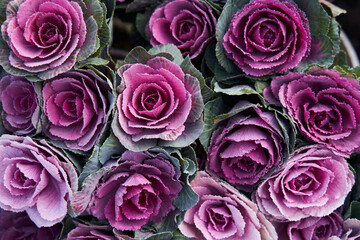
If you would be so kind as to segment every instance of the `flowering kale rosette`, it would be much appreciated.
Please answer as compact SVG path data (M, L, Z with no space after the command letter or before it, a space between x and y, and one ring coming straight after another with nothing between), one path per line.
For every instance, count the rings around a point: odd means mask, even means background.
M24 77L18 76L7 75L0 79L0 97L2 108L2 118L3 124L6 129L14 134L19 135L24 135L32 133L37 129L40 116L40 108L38 104L38 99L34 84L28 80Z
M296 221L308 217L323 217L330 214L339 207L343 205L346 196L350 191L354 183L354 175L349 168L348 164L343 156L339 155L322 145L310 145L297 150L291 155L286 163L275 173L260 184L255 193L253 198L256 202L259 208L264 214L272 219L280 221Z
M154 46L161 44L167 44L171 43L177 46L184 55L189 55L190 58L194 58L204 51L206 47L215 36L215 32L216 20L210 7L202 1L194 0L170 0L159 6L152 14L149 20L147 31L150 38L150 43Z
M216 124L216 128L212 134L208 151L209 153L207 166L207 170L215 176L223 178L237 188L246 191L252 191L256 183L265 176L282 163L289 153L289 148L292 144L286 135L293 131L291 124L281 113L244 100L242 100L235 105L227 114L228 116Z
M187 146L194 142L200 135L203 129L202 111L204 106L200 88L199 80L195 77L185 72L182 67L162 56L154 56L150 55L141 48L137 48L130 53L127 58L131 59L135 58L135 62L124 64L118 69L118 73L121 78L121 83L118 87L119 94L116 104L116 113L112 125L112 130L122 145L133 151L142 151L156 146L183 147Z
M26 211L32 221L39 227L48 227L60 222L64 218L68 211L68 204L72 196L73 191L77 189L77 177L76 172L72 164L56 150L51 147L44 141L37 142L29 137L22 137L3 134L0 138L0 207L6 210L17 212Z
M360 220L355 218L349 218L345 220L343 224L343 233L340 237L336 236L329 238L329 240L356 240L360 238Z
M269 88L264 90L264 96L269 102L282 105L287 111L297 126L301 133L314 142L324 144L338 151L350 154L360 149L360 141L359 137L360 129L360 86L357 80L349 77L342 76L341 73L334 70L322 69L315 67L306 73L301 72L297 73L290 73L286 75L274 77Z
M308 21L304 14L293 1L283 1L253 0L236 12L231 21L225 34L218 35L218 44L222 44L227 56L233 60L237 66L243 70L246 74L257 76L263 76L272 73L278 73L285 72L295 67L309 54L310 48L310 33ZM231 5L230 0L227 4Z
M354 240L360 238L360 165L358 153L360 149L360 68L351 68L345 64L345 54L339 51L339 26L334 17L344 12L326 1L311 0L5 0L0 2L0 99L1 103L0 130L0 239L145 239L220 239L224 240L251 239L305 239Z
M48 79L71 69L77 61L85 60L99 48L99 39L97 35L99 29L103 27L104 16L103 9L98 1L92 0L87 0L83 1L77 0L12 0L7 4L5 21L1 24L2 39L0 43L2 50L0 53L0 63L5 70L11 74L18 75L34 76L41 79Z
M28 216L26 212L20 212L18 213L7 211L0 209L0 235L2 240L22 240L26 239L31 240L36 240L40 239L45 240L53 240L57 238L61 230L61 225L60 223L50 227L44 227L38 228L34 223Z
M98 140L101 133L107 121L113 100L109 84L103 79L92 71L80 69L76 71L69 71L45 82L43 88L42 92L44 116L46 117L44 131L45 135L51 139L63 141L67 147L85 151L90 150Z
M78 212L84 211L86 206L89 213L100 220L105 220L109 221L110 225L119 230L138 230L149 221L158 222L162 220L170 211L175 209L173 202L177 197L183 186L179 178L181 174L179 168L173 165L168 155L163 152L138 152L126 151L122 156L118 164L105 170L101 169L88 179L89 183L84 185L84 189L75 196L73 204L74 209Z
M296 221L292 222L276 223L274 224L280 239L286 239L293 240L304 239L308 240L315 239L328 239L335 236L340 237L343 232L343 223L344 221L341 215L337 212L334 212L329 215L322 217L309 217Z
M192 188L199 196L199 200L197 204L186 212L184 220L179 226L180 232L187 237L193 239L222 239L226 240L237 239L277 239L277 235L273 226L258 209L255 204L228 184L218 181L210 176L204 171L199 171L194 179L191 183Z

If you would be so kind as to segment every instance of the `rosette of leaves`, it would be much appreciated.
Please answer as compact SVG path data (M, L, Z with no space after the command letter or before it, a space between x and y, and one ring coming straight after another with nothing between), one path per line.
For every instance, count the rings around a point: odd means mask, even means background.
M132 151L143 151L155 146L179 148L188 146L194 142L200 135L203 129L203 121L202 117L203 103L209 100L212 95L212 91L205 83L203 76L193 65L188 57L183 58L178 48L171 44L159 45L147 51L141 47L136 47L128 54L118 72L121 78L120 82L116 82L115 86L118 93L114 117L112 124L112 131L123 146ZM134 79L142 79L135 81Z
M206 168L212 175L223 179L230 183L238 189L247 192L251 192L259 181L267 177L283 163L294 149L296 132L295 126L287 115L282 112L267 105L263 98L253 89L247 85L238 85L228 88L223 88L216 82L214 90L218 93L218 97L206 104L204 112L205 126L204 132L200 137L200 141L208 152L208 159L206 164Z
M49 79L71 69L77 64L82 66L88 63L100 65L108 61L98 58L110 39L110 31L109 24L116 1L84 0L69 0L68 2L60 3L61 7L58 7L59 1L46 2L46 4L38 1L28 0L6 0L0 2L0 21L2 25L2 38L0 38L0 63L6 72L13 75L25 76L32 81L39 81ZM28 13L32 20L24 24L24 19L19 20L22 16L17 15L20 9ZM24 10L29 4L33 4L33 8L30 11ZM14 41L21 42L17 43L14 47ZM47 15L44 17L38 17L43 15Z
M153 222L149 221L138 230L134 231L121 232L120 230L116 230L123 237L129 234L136 239L164 239L171 239L181 234L175 231L183 218L185 212L197 203L198 199L198 195L191 188L190 183L197 173L196 158L194 151L191 147L187 147L180 150L174 150L168 151L161 148L154 148L142 153L137 152L133 152L135 155L143 153L160 158L173 166L176 172L181 173L177 180L181 182L182 187L176 198L172 203L175 207L159 222ZM94 219L90 222L97 222L94 218L89 215L89 205L92 201L93 195L99 185L103 183L103 177L119 165L126 164L127 160L121 160L121 157L115 160L115 155L110 158L104 154L100 154L99 149L95 148L94 152L80 175L79 181L81 188L75 194L72 200L71 204L78 219ZM110 147L104 145L111 143L108 141L100 147L106 149ZM125 148L121 151L129 153ZM75 227L69 224L68 228ZM107 221L101 221L102 225ZM106 163L103 167L101 163ZM164 208L169 206L160 206ZM155 163L154 168L157 168ZM99 165L95 166L97 162Z
M314 65L326 67L330 66L333 62L336 55L339 51L340 38L339 33L339 26L335 18L335 14L333 14L317 0L301 1L303 0L292 0L304 14L309 24L311 40L310 52L305 59L302 60L296 69L298 70L302 70ZM235 14L252 1L246 0L230 0L227 1L219 18L216 31L216 47L209 48L206 54L206 61L208 65L214 72L216 81L228 84L232 84L235 82L241 82L244 77L250 78L255 81L264 81L268 79L268 75L257 77L244 74L229 56L227 55L223 45L223 40L226 33Z

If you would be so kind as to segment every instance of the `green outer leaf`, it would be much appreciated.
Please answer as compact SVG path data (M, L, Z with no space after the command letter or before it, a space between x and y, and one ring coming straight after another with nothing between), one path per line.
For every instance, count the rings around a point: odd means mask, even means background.
M180 148L188 146L194 142L201 134L204 128L204 124L202 118L199 118L196 122L190 123L185 123L185 129L180 136L173 141L159 140L158 143L159 146L168 147L173 147Z
M269 110L274 111L275 117L281 128L284 138L286 145L286 150L284 153L283 160L286 160L290 154L294 151L295 147L297 130L295 125L288 115L282 113L277 110L270 107L268 107Z
M147 31L147 26L150 18L153 12L148 9L143 13L137 13L135 23L136 28L139 33L143 38L148 40ZM129 7L131 5L130 3Z
M217 98L215 99L210 101L206 103L204 110L204 125L205 123L204 129L202 133L199 138L201 143L204 147L205 150L207 150L209 145L211 136L213 131L215 127L215 122L214 120L216 116L220 114L223 108L224 104L221 98Z
M226 0L218 0L212 1L214 0L199 0L202 1L206 4L208 5L219 15L221 14L224 4L225 6Z
M29 73L25 71L20 69L14 68L12 65L11 66L9 61L10 49L7 43L0 37L0 64L7 73L14 75L23 76L25 76Z
M143 233L139 231L137 231L135 237L135 238L139 238L145 240L168 240L172 238L172 232L163 232L151 234L152 235L148 236L147 237L148 233Z
M229 88L221 88L219 84L216 81L214 89L215 92L220 92L229 95L233 95L237 96L247 94L245 95L255 94L260 96L259 93L252 88L248 85L236 85Z
M98 33L97 36L99 40L99 45L100 45L96 52L92 55L95 56L99 56L104 49L110 41L112 32L111 33L110 27L107 21L104 20L101 26L102 27L98 29ZM104 13L107 11L104 3L101 3L102 8ZM107 52L106 53L107 55Z
M99 40L97 36L98 36L98 27L96 21L93 16L90 16L86 21L86 30L87 30L85 42L84 42L78 55L77 58L78 61L82 61L89 57L92 53L96 51L100 46Z
M6 10L8 3L12 0L4 0L0 1L0 22L2 22L6 20Z
M133 142L132 138L122 130L118 120L118 112L115 112L111 126L114 134L119 140L122 145L126 148L132 151L138 152L147 150L152 147L156 147L157 140L153 139L145 139L141 140L138 142Z
M214 93L213 92L206 84L205 80L200 71L197 69L195 67L191 62L190 58L187 55L180 65L181 68L185 74L189 74L198 79L200 84L201 91L201 95L202 93L204 103L212 99Z
M179 210L175 211L171 211L168 215L163 218L161 222L155 223L151 223L149 224L153 224L154 228L156 228L156 232L158 233L165 232L171 232L175 231L178 227L178 226L183 220L185 213L186 212L180 212Z
M300 0L294 0L300 9L304 11L307 18L309 22L311 37L312 37L312 49L316 51L318 47L313 45L314 44L320 44L320 51L317 53L315 53L315 59L311 59L311 55L309 59L305 59L305 63L308 65L317 65L327 67L333 63L335 55L339 52L340 48L340 41L339 28L338 24L335 19L328 15L323 7L318 0L310 0L306 1ZM301 71L305 68L301 65L297 71ZM310 55L314 54L311 50Z
M62 228L60 233L57 239L57 240L66 239L67 236L70 231L76 227L76 226L73 221L72 218L66 218L66 219L62 221Z
M146 64L149 59L150 61L151 57L151 56L143 47L137 46L131 50L125 58L124 61L125 64L134 64L139 63Z
M354 78L359 79L360 79L360 66L359 66L352 68L348 66L334 66L334 68L333 69L343 74L344 75L348 75Z
M238 11L250 1L248 0L228 0L224 7L222 12L218 20L218 22L216 28L216 36L217 42L215 52L216 50L216 56L221 66L228 72L235 72L239 69L238 68L233 62L233 61L226 56L225 50L223 46L223 38L229 27L232 19L233 17L236 13Z
M101 177L113 167L113 165L109 165L109 166L104 167L94 172L93 172L84 179L82 183L82 187L81 191L75 192L71 201L71 206L74 210L75 212L79 214L85 211L90 201L92 193L93 193L96 188ZM96 165L96 162L92 164Z
M192 122L196 121L197 119L201 118L203 111L204 106L203 99L201 94L200 87L198 79L188 74L186 74L184 79L185 81L185 88L191 93L192 105L191 110L188 116L187 121Z
M99 29L101 28L105 18L105 13L103 8L99 0L75 0L82 6L81 2L82 3L84 3L86 7L84 8L83 9L84 18L86 19L91 16L93 16L96 21L97 25Z
M196 155L194 151L191 147L186 147L181 150L181 152L177 150L171 155L176 155L180 160L181 170L182 174L181 179L184 183L183 189L180 192L177 199L173 202L175 206L182 211L186 211L195 205L198 201L198 196L193 190L190 185L190 181L195 177L197 170L197 164Z
M360 220L360 202L358 201L353 201L352 203L351 201L350 207L345 215L344 219L351 218L355 218Z
M325 10L321 5L318 0L309 0L305 1L301 0L294 0L294 1L301 10L304 11L309 22L310 30L312 36L318 36L322 35L327 32L329 28L330 20L328 15Z
M188 240L190 239L181 234L179 230L173 232L173 238L172 236L171 240Z
M175 64L180 65L184 60L184 59L180 50L173 44L161 44L153 47L148 51L149 54L154 55L161 53L169 53L173 58L173 60L172 60Z
M103 165L109 160L111 156L118 155L120 155L126 151L127 149L123 147L113 133L111 132L109 136L100 148L98 158L99 156L99 162Z
M95 57L91 57L84 60L85 61L80 61L75 64L74 69L76 70L82 68L83 68L88 65L105 65L109 63L109 60L103 59L104 58Z
M83 169L80 175L79 176L79 185L81 186L83 183L84 179L94 172L95 172L101 168L101 166L99 158L100 150L100 146L96 144L91 155L83 168Z
M114 13L116 4L116 0L101 0L102 3L104 3L106 11L105 10L106 14L106 19L108 19L112 18Z

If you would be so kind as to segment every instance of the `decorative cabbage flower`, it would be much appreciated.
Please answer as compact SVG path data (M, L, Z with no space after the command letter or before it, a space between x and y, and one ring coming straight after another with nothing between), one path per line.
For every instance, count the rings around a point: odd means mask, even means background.
M257 182L282 163L289 153L289 148L293 143L289 142L286 131L290 134L291 130L291 123L280 113L272 110L268 110L264 107L262 108L247 101L239 101L229 112L230 116L217 123L216 127L211 137L210 145L208 150L209 154L207 168L213 175L223 178L237 188L246 191L252 191Z
M111 89L108 83L90 70L79 70L75 71L70 71L45 82L43 89L44 115L46 118L44 132L50 139L63 141L67 147L86 151L92 148L97 141L107 121L113 98L111 93Z
M311 217L323 217L330 214L344 204L344 200L354 184L354 176L343 156L338 155L322 145L312 145L303 147L294 152L280 169L270 177L264 180L257 189L254 198L260 210L266 215L277 221L297 221L304 218Z
M340 237L338 236L334 236L328 239L331 240L356 240L360 238L360 220L355 218L348 218L350 219L346 219L343 224L343 233Z
M26 212L20 212L18 213L7 211L0 209L0 235L2 240L40 240L38 239L45 240L52 240L56 239L59 235L61 230L61 225L60 223L50 227L44 227L38 228L31 220L28 216Z
M120 93L117 99L116 106L117 113L114 118L112 125L112 129L115 135L126 148L133 151L143 151L155 146L185 147L194 142L200 135L203 129L203 122L202 118L203 102L198 79L184 72L181 67L164 57L156 56L152 56L140 63L125 64L118 69L118 73L121 77L122 81L118 89ZM137 55L136 59L141 59L145 57Z
M23 77L8 75L3 77L0 81L0 96L2 107L2 120L5 128L9 131L17 135L23 135L32 133L36 128L38 124L40 116L40 108L38 105L38 100L37 95L34 88L34 84Z
M313 142L324 144L330 148L349 154L360 149L360 85L356 79L344 77L338 71L316 68L311 69L308 73L290 73L284 76L278 76L273 78L270 86L264 90L265 99L272 103L281 104L287 111L297 126L301 133Z
M239 240L246 239L277 239L277 235L273 226L258 209L256 205L235 189L229 185L212 178L204 171L199 171L194 179L191 183L192 188L199 196L199 202L185 213L184 221L179 226L180 232L189 238L201 240L204 239L211 240L216 239L231 240L235 239Z
M216 20L210 7L202 1L194 0L170 0L159 6L152 14L149 21L148 29L148 34L150 37L150 42L153 46L161 44L166 44L171 43L177 46L184 55L189 55L190 58L194 58L204 51L209 42L215 37L215 32Z
M89 0L82 1L78 0L13 0L8 3L6 11L6 19L1 25L2 39L0 45L2 49L0 56L0 63L7 72L14 75L20 75L35 76L41 79L48 79L69 70L75 65L76 61L81 61L86 59L99 48L99 40L97 35L98 29L102 28L103 14L99 1Z
M340 214L336 212L334 212L329 215L322 217L309 217L293 222L281 222L274 224L278 233L280 239L298 240L302 239L307 240L311 240L315 239L322 240L329 240L330 237L337 236L341 236L343 232L343 224L344 220Z
M236 65L247 74L257 76L262 76L273 73L282 73L296 67L309 54L311 41L309 25L306 17L293 1L252 0L233 16L227 31L221 40L223 46L229 58L233 59Z
M168 156L163 153L149 152L138 152L126 151L122 156L118 163L113 166L97 172L89 177L88 181L92 183L85 186L85 190L76 195L72 204L74 208L77 212L81 212L87 205L87 212L101 220L108 220L111 226L119 230L125 231L130 230L138 230L149 221L156 222L160 222L171 210L175 209L173 202L177 197L182 188L182 184L179 179L181 171L172 164Z
M68 211L68 204L72 196L74 189L77 189L77 177L76 172L72 164L56 150L51 147L44 141L37 142L28 137L13 136L4 134L0 138L0 207L6 210L16 212L26 211L32 221L39 227L49 227L63 220Z

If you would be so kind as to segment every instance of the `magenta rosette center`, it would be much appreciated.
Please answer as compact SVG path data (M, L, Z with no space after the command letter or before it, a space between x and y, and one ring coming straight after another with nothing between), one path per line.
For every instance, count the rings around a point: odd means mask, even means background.
M254 195L254 199L258 205L260 210L273 219L280 221L296 221L308 217L323 217L330 214L338 208L343 205L346 196L350 191L354 183L354 175L349 168L348 164L342 155L338 155L324 146L320 145L311 145L299 149L292 154L287 162L276 172L259 185Z
M161 153L137 152L126 151L122 156L120 164L105 173L92 195L88 210L91 214L101 220L108 220L111 226L119 230L137 230L149 221L158 222L162 220L171 210L175 209L173 202L182 188L182 184L179 180L180 172L169 162L168 157Z
M192 188L199 196L199 200L197 204L186 212L184 220L179 226L180 232L190 239L197 239L202 240L209 239L213 240L254 239L266 239L273 240L277 239L277 235L273 226L258 209L256 205L235 189L227 184L216 180L203 171L199 171L194 179L191 183Z
M216 127L211 137L209 149L209 153L207 169L212 175L222 178L241 190L251 192L258 181L265 177L267 173L281 164L287 155L288 148L287 144L289 144L285 138L283 130L281 126L286 127L289 134L292 130L288 121L278 113L257 106L246 101L240 101L235 105L229 113L237 111L239 112L217 123Z
M78 70L68 72L60 75L46 82L43 88L44 114L46 117L46 124L44 132L50 139L63 141L67 147L86 151L91 149L98 139L106 123L112 97L110 87L107 82L90 70Z
M72 196L72 192L77 186L77 177L74 167L65 160L58 152L53 149L43 141L38 143L28 137L20 137L8 135L2 135L0 139L0 207L6 210L17 212L26 211L32 221L39 227L46 227L51 226L61 221L66 216L68 209L68 204Z
M272 103L281 104L287 111L294 121L301 133L313 142L324 144L338 151L350 154L360 149L360 138L358 137L360 132L360 85L356 79L344 77L338 72L331 70L314 68L307 73L290 73L284 76L273 77L270 87L266 88L264 92L265 99Z
M115 135L126 148L134 151L145 150L155 146L161 146L184 147L192 143L201 134L203 127L202 115L203 103L198 79L188 74L184 73L180 66L163 57L155 57L150 59L144 64L140 63L132 64L126 64L120 67L118 73L122 79L122 84L117 88L120 92L116 103L117 111L112 125L112 129Z
M236 65L248 74L256 76L263 76L268 74L285 72L295 67L309 54L310 48L310 32L308 22L303 12L298 8L294 2L289 1L254 0L238 11L232 19L229 27L223 38L223 46L228 56L233 59Z
M191 59L196 57L203 52L210 41L214 38L215 34L216 19L215 18L210 7L205 2L194 0L175 0L177 1L170 0L158 7L151 15L148 26L148 34L150 37L150 42L153 46L161 44L173 44L177 46L184 55L189 55Z
M20 135L28 134L32 133L36 129L40 116L40 109L38 103L37 95L34 88L34 83L29 82L25 77L11 76L13 75L8 75L3 77L0 81L0 96L2 107L2 118L4 126L7 130L15 134Z

